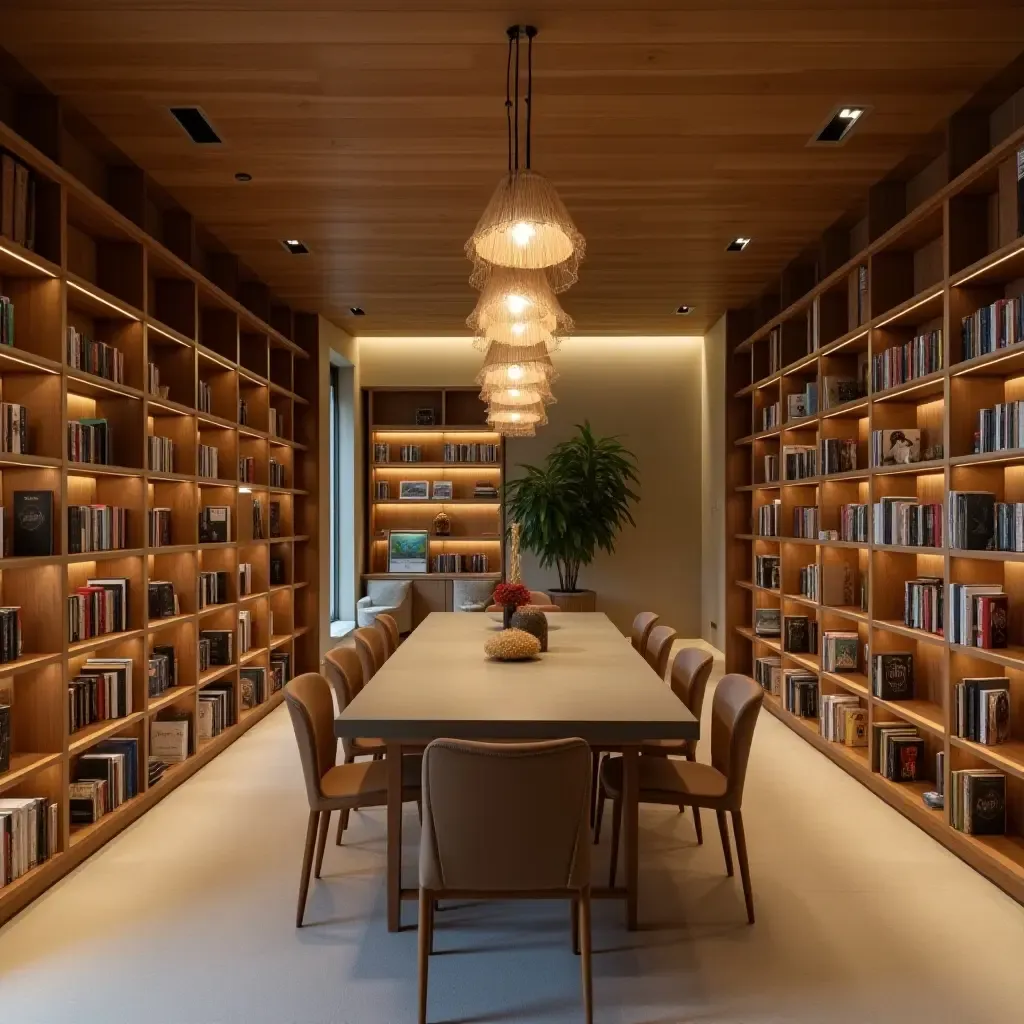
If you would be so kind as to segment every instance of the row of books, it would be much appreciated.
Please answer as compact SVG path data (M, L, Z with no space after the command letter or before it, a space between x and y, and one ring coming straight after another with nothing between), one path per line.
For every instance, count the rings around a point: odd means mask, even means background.
M904 428L896 429L875 430L871 432L870 447L871 466L876 467L915 463L921 460L921 433L919 429Z
M139 791L138 768L138 739L133 737L116 737L104 741L79 757L75 763L75 775L69 786L69 812L71 825L82 825L94 823L137 795Z
M872 391L876 392L900 385L943 368L942 330L935 330L917 336L904 344L894 346L872 358Z
M197 458L197 475L204 478L217 478L219 474L218 459L219 452L217 447L200 443L198 447Z
M251 483L255 482L255 458L251 456L240 456L238 462L238 478L240 482L247 483Z
M21 614L21 606L0 607L0 664L5 664L17 660L23 654L23 644Z
M761 506L757 509L758 515L758 535L766 537L774 537L779 535L779 522L781 510L781 500L777 499L771 502Z
M70 461L78 463L109 465L113 464L113 441L112 430L105 418L86 418L67 423L68 457Z
M951 583L949 598L950 630L950 643L988 649L1006 648L1008 643L1009 596L1004 593L1002 584L971 584Z
M208 606L228 603L230 598L229 589L229 573L225 571L200 571L197 579L198 593L198 608L202 609Z
M776 555L755 555L755 574L754 581L757 586L778 590L781 584L780 571L780 557Z
M252 594L252 563L246 562L238 564L238 590L239 596L246 596Z
M122 352L114 346L94 340L76 330L75 326L67 325L66 351L68 367L79 369L116 383L124 383L124 357Z
M200 379L198 382L197 399L197 407L200 412L212 413L212 389L209 383Z
M904 582L904 624L909 627L940 635L944 631L943 604L943 579L939 577L921 577Z
M793 537L817 539L818 534L818 522L819 518L817 506L794 506L793 511Z
M14 347L14 304L10 298L6 296L0 295L0 345Z
M265 667L259 666L241 667L239 672L240 684L240 697L241 711L249 710L263 703L269 695L267 688L267 671Z
M818 474L817 447L804 445L784 445L782 451L783 468L785 480L793 480L809 478Z
M923 768L925 757L925 748L924 741L916 728L902 723L876 723L874 725L873 769L879 772L886 779L896 782L911 782L923 777Z
M0 452L14 454L29 454L28 433L28 411L26 407L17 403L4 402L0 404Z
M1006 831L1006 776L993 769L964 769L950 771L949 823L955 830L974 835L1003 835Z
M801 653L812 654L817 652L818 640L818 622L806 615L788 615L783 617L783 651L789 653Z
M768 656L755 659L754 666L754 678L765 691L777 697L781 695L781 682L782 678L781 657L777 656Z
M209 505L200 510L198 514L198 534L200 543L226 543L231 541L231 507L227 506ZM254 505L259 503L254 501Z
M761 430L766 431L776 429L780 424L780 403L776 402L764 407L761 411Z
M230 683L218 682L203 688L198 697L197 732L199 741L216 738L225 729L235 724L234 686Z
M764 483L773 483L779 481L779 455L764 455Z
M943 509L941 503L920 503L915 496L885 496L874 504L874 543L902 546L938 547L943 546Z
M962 319L963 360L969 359L1020 343L1024 338L1024 295L1008 299L1000 299Z
M250 610L241 608L238 612L238 655L242 656L252 648L253 636L252 614ZM271 612L271 619L270 627L271 634L273 629Z
M820 471L823 475L851 471L857 469L857 448L858 444L857 439L823 438L819 440L820 454Z
M68 729L71 734L95 722L122 718L133 713L132 658L88 658L67 686L68 706Z
M851 565L843 561L827 561L821 564L812 563L800 569L800 594L824 605L838 607L847 607L855 604L855 572ZM864 594L861 595L861 605L864 605Z
M816 674L800 669L783 671L782 694L785 709L800 717L814 718L818 716L818 701L819 695L818 678Z
M68 552L72 554L125 549L129 540L129 512L128 508L106 505L69 505L67 510L68 520Z
M147 440L148 463L150 471L170 473L174 473L174 443L171 438L154 435L148 435Z
M407 444L399 446L399 453L400 461L409 463L422 461L422 446L418 444ZM374 446L374 463L391 463L391 444L386 442L376 442Z
M165 398L169 395L169 388L160 384L160 373L159 366L155 363L151 361L147 363L147 374L146 387L147 393L156 397Z
M818 391L816 382L807 382L803 392L786 395L787 422L793 420L817 414L818 410Z
M444 553L435 555L431 559L431 571L437 573L488 573L489 560L486 554L474 554Z
M994 550L1015 552L1024 550L1024 502L997 502L994 492L978 491L950 491L948 498L948 526L951 547L962 550Z
M269 486L283 488L287 486L287 482L286 467L271 457L268 464L268 476Z
M180 614L180 604L172 581L155 580L148 583L148 619L153 620L167 618Z
M43 797L0 797L0 887L8 886L28 872L51 857L58 851L59 837L58 804Z
M859 353L858 362L859 369L863 367L858 379L833 375L823 375L822 380L822 392L824 408L826 411L856 400L866 396L866 369L867 353Z
M129 593L130 581L126 578L97 578L87 580L86 585L78 588L68 598L68 633L71 643L110 633L127 631L129 627Z
M839 539L852 542L867 543L869 530L869 504L845 504L840 506L839 513Z
M199 666L201 672L211 667L235 664L235 647L236 639L234 630L214 629L200 630L199 639Z
M498 444L484 443L464 443L446 442L443 447L442 454L443 461L447 463L479 462L496 463L500 460L500 448Z
M799 591L800 595L814 601L820 601L820 567L816 562L800 568L799 574Z
M848 694L821 694L819 702L819 727L822 738L851 747L866 747L868 743L867 731L868 723L867 710L861 706L858 697Z
M974 435L973 450L978 453L1017 449L1024 447L1024 399L997 404L989 408L980 409L978 413L978 428Z
M148 531L148 546L153 547L169 546L172 542L171 531L172 516L170 507L159 507L147 510Z
M821 639L821 666L824 671L839 673L858 671L860 638L856 631L824 630Z
M958 737L986 745L998 745L1010 739L1011 707L1009 679L1002 677L966 677L954 685L954 695L953 730Z
M151 699L157 697L176 685L176 657L173 645L154 645L148 663L148 694Z

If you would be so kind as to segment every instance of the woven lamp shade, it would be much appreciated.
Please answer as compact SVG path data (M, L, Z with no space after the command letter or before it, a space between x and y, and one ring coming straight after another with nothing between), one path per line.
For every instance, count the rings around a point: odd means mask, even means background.
M531 388L538 385L549 386L558 376L545 347L541 344L530 349L503 345L495 342L489 345L482 369L475 380L481 387L481 396L486 398L490 392L511 389Z
M547 269L555 291L563 291L578 280L578 265L585 253L585 240L576 228L569 213L554 187L545 177L529 169L519 169L509 173L500 181L466 246L467 255L479 269L481 264L532 270Z
M504 437L532 437L536 436L536 426L531 423L527 424L517 423L496 423L491 426L495 432Z
M542 383L519 388L496 389L489 391L481 390L480 397L491 406L526 407L531 407L539 402L545 405L554 404L557 400L547 384Z
M494 340L504 344L532 347L544 343L550 352L557 347L559 337L572 332L573 323L561 307L543 271L493 268L486 276L475 308L467 319L467 324L477 336L477 347L486 349L488 341Z
M488 405L487 414L487 423L497 428L503 424L529 424L540 426L547 424L548 420L543 402L536 400L531 403L519 405L509 405L492 402Z

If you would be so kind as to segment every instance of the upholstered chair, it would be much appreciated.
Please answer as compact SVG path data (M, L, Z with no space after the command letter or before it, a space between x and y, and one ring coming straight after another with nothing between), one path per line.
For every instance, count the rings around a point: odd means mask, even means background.
M482 580L454 580L453 585L453 611L458 612L481 612L486 610L491 603L494 589L496 584L492 581Z
M396 620L390 614L383 612L378 612L376 617L375 626L382 631L385 640L387 657L389 657L394 654L400 643L400 634Z
M362 665L364 685L369 682L376 673L383 665L387 659L387 650L385 641L382 631L374 627L359 627L352 632L351 636Z
M370 580L367 585L367 595L357 602L357 625L364 627L373 626L377 613L385 612L394 618L402 635L412 630L412 597L411 580Z
M666 675L672 644L677 636L677 631L668 625L656 625L650 631L645 652L646 660L663 680Z

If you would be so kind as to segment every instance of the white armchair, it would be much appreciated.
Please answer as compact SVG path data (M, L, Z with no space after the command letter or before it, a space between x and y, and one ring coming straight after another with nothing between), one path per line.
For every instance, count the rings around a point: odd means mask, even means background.
M453 584L453 611L458 612L465 612L484 611L491 604L496 582L488 581L478 581L456 580Z
M370 580L367 585L367 595L357 601L357 624L361 627L373 626L379 613L390 614L395 620L402 635L412 630L411 581L407 580Z

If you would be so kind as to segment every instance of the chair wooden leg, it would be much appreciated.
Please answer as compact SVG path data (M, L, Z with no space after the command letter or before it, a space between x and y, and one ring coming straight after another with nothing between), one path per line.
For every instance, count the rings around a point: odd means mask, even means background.
M725 812L720 810L716 812L726 865L727 875L731 877L734 873L730 842Z
M592 828L596 825L598 802L600 798L599 781L599 774L601 758L600 752L596 751L592 751L591 758L592 762L591 789L590 823Z
M694 822L698 846L703 844L702 826L699 807L693 806L692 811L693 809Z
M732 812L732 819L741 876L749 924L753 924L755 919L746 844L741 812L737 810Z
M598 795L597 800L596 819L594 825L594 844L599 843L601 829L602 825L605 803L607 798L603 792Z
M330 816L331 811L320 812L316 850L316 854L314 872L314 877L319 879L321 875L322 862L329 828Z
M583 889L579 901L579 926L581 950L583 991L586 1024L592 1024L593 1019L591 958L592 954L591 941L591 905L589 889Z
M349 810L347 809L340 811L339 818L336 841L336 845L341 845L344 831L347 829L349 820Z
M427 1016L427 996L429 956L432 940L432 923L431 919L432 899L430 891L421 888L419 898L418 951L418 966L419 1024L426 1024Z
M296 920L296 927L302 927L303 919L315 844L317 835L318 813L310 810L307 825L307 829L300 880Z
M418 814L419 823L422 827L423 816L422 818L422 798L417 797L416 802Z
M429 955L434 955L434 938L435 918L436 912L440 909L440 905L439 901L431 899L429 905L428 925L429 949Z
M572 931L572 944L574 954L579 955L581 951L580 946L580 933L579 929L580 921L580 910L578 898L572 898L570 905L570 912Z
M622 817L623 802L621 796L613 800L613 823L611 855L609 877L609 886L614 888L616 879Z

